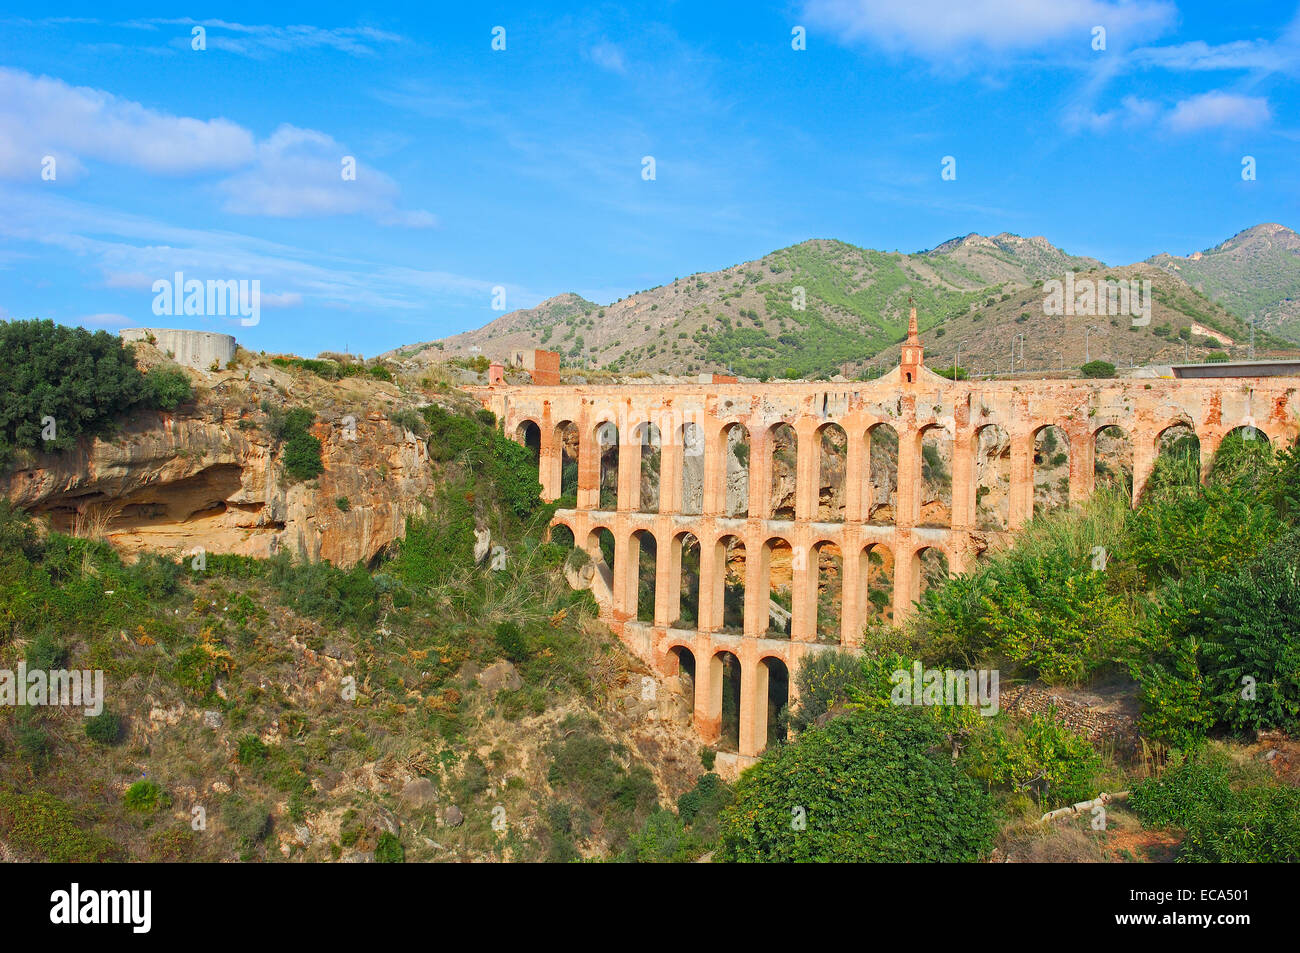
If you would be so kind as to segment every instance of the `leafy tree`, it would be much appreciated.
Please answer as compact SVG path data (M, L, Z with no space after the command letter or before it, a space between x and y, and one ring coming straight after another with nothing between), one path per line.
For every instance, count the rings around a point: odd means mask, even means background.
M1089 378L1114 378L1116 375L1116 369L1114 364L1099 359L1090 361L1082 366L1080 370L1083 376Z
M0 427L0 464L8 462L14 450L68 450L82 435L103 436L110 432L115 419L148 402L151 395L144 377L134 365L134 350L106 332L66 327L47 320L0 322ZM46 418L54 419L54 439L45 440Z
M883 705L832 720L822 729L809 732L744 773L735 786L735 802L723 812L719 854L725 860L760 862L957 862L978 860L991 849L995 830L991 798L953 762L938 726L919 709Z

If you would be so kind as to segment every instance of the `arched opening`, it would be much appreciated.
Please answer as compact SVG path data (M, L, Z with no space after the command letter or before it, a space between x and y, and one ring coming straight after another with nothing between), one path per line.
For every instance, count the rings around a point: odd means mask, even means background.
M929 589L941 586L946 582L949 576L949 568L947 556L943 550L935 545L919 550L915 557L913 576L913 601L920 599Z
M725 502L724 512L729 517L747 517L749 513L750 457L750 440L748 431L742 424L732 423L723 428L723 445L725 449L726 471Z
M531 452L534 465L539 467L540 472L541 430L537 423L531 420L524 420L519 423L516 429L516 440Z
M743 633L745 621L746 550L744 545L738 536L727 535L719 538L715 544L714 611L717 615L716 627L723 632Z
M798 444L797 435L793 427L785 422L772 427L769 433L769 443L772 463L771 470L770 500L772 519L793 520L795 516L797 489L797 466Z
M841 549L834 542L822 541L813 548L816 562L816 638L819 643L839 644L841 640L843 573L843 561Z
M735 655L725 650L715 654L711 661L711 679L712 697L717 700L720 718L720 734L717 746L719 750L735 752L739 746L741 683L742 673L739 661Z
M619 444L618 427L612 422L606 421L597 426L594 436L599 457L599 510L616 510L618 500Z
M1148 492L1181 491L1191 491L1199 485L1201 478L1200 453L1200 441L1192 426L1184 421L1168 426L1158 434L1155 445L1156 454L1153 468L1148 485Z
M560 473L560 498L564 505L571 507L576 505L578 483L580 436L578 428L572 421L564 421L556 425L555 433Z
M588 534L583 548L594 565L592 591L598 603L609 606L613 605L616 574L614 538L612 532L604 527L594 527Z
M818 499L816 519L820 521L841 522L845 519L845 508L847 436L842 427L832 422L821 426L817 432L818 464Z
M677 611L670 624L680 628L696 628L699 624L700 562L700 545L698 539L690 532L676 534L673 538L673 562L677 569L678 578Z
M940 426L934 425L925 428L921 434L921 502L918 526L948 527L952 525L952 481L951 464L953 449L953 438Z
M1123 493L1127 498L1132 499L1133 477L1133 446L1129 435L1120 427L1112 424L1099 428L1094 435L1094 489L1108 487Z
M1068 436L1063 429L1054 425L1048 425L1037 430L1034 437L1033 476L1034 497L1033 504L1034 516L1043 515L1069 503L1070 476L1069 447Z
M549 543L567 550L575 547L575 540L574 535L570 527L562 523L557 523L549 526Z
M898 435L895 429L888 424L880 423L870 428L866 435L869 464L869 474L865 497L868 521L877 524L891 524L895 521L898 465Z
M697 515L703 513L704 481L704 434L702 426L688 421L680 427L678 434L681 447L680 500L679 512L688 515Z
M645 513L659 513L661 473L661 435L658 427L651 422L643 422L635 429L635 435L640 444L639 501L638 511Z
M676 674L682 687L683 695L693 712L696 705L696 660L693 652L685 646L674 646L669 649L669 655L675 659L677 669Z
M636 598L636 617L639 622L654 622L655 612L657 578L657 542L653 534L647 530L637 530L631 535L629 556L633 568Z
M764 546L764 577L767 582L764 635L769 638L789 638L792 630L793 600L793 579L796 568L795 553L791 546L785 539L777 537L767 540Z
M759 699L762 721L756 727L758 736L766 747L786 742L788 735L789 707L789 672L785 662L769 655L760 661L757 672L764 684L760 686Z
M1224 435L1214 453L1209 476L1216 481L1228 481L1243 477L1258 479L1267 472L1273 457L1273 448L1267 434L1252 424L1235 428Z
M893 617L893 596L894 558L889 546L877 543L866 546L859 552L858 603L862 608L862 617L864 624L890 622Z
M1009 518L1010 466L1011 442L1005 429L995 423L980 427L976 436L976 505L975 522L978 529L998 531L1007 529Z

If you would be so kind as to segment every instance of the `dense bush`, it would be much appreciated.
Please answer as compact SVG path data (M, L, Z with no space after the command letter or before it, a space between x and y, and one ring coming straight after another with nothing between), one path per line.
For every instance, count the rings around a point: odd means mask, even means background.
M834 719L821 729L809 732L745 772L735 786L735 802L723 811L719 855L731 861L887 862L976 861L991 851L995 829L991 798L953 762L939 728L918 709L884 705Z
M146 815L152 815L169 804L169 799L160 786L154 781L146 779L134 782L126 791L123 796L124 808L131 813Z
M1141 783L1133 791L1128 804L1147 825L1180 827L1186 831L1179 853L1178 861L1221 863L1252 862L1300 862L1300 789L1275 784L1259 773L1236 768L1221 750L1205 749L1190 757L1174 756L1162 774Z
M154 406L169 412L192 398L192 386L188 376L178 368L156 366L146 373L146 383Z
M105 331L94 332L57 325L48 320L0 322L0 418L0 466L8 464L15 450L61 451L72 447L82 435L103 436L111 432L114 422L137 408L153 406L171 410L180 400L181 387L169 371L160 371L147 378L136 368L133 349ZM43 438L46 417L53 418L56 436L49 441Z
M1109 362L1099 359L1090 361L1082 366L1080 370L1083 377L1088 378L1114 378L1116 371L1115 365Z

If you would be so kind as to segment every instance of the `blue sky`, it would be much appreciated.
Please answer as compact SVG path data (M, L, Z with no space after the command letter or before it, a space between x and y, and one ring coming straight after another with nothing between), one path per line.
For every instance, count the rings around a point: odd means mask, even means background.
M540 5L426 4L382 12L352 3L316 3L308 19L273 20L265 5L227 5L218 18L191 20L166 7L106 18L95 4L33 14L31 4L0 12L0 318L44 317L94 328L154 325L229 331L254 350L375 352L476 327L494 318L493 288L504 287L507 311L571 290L603 303L690 273L724 267L809 238L833 238L884 250L918 251L967 232L1043 235L1066 250L1116 263L1207 248L1260 221L1299 226L1300 20L1295 3L1203 4L1132 0L913 0L889 4L844 0L785 3ZM262 318L254 328L225 317L155 317L153 283L180 271L188 278L260 281ZM343 156L356 158L356 180L343 180ZM1242 180L1242 157L1254 157L1256 179ZM956 179L941 178L943 157L955 158ZM803 26L807 49L792 49L794 28ZM505 50L493 50L493 28L505 28ZM643 178L643 157L654 157L655 178ZM193 50L195 26L202 27L206 49ZM1095 49L1094 27L1105 28L1105 49Z

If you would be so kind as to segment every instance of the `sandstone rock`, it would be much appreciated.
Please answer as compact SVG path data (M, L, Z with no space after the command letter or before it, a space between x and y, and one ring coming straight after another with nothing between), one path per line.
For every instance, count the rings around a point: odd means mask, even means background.
M484 669L477 677L479 684L490 693L495 693L503 688L512 691L519 689L523 683L514 665L506 660L500 660Z
M432 803L436 797L436 790L434 786L428 779L420 778L407 781L401 792L401 800L413 807L423 807Z
M460 826L464 820L463 812L455 805L452 805L444 811L443 818L443 824L448 827L455 828Z
M490 530L484 528L475 530L475 542L473 550L473 556L475 564L481 564L486 558L489 552L491 545L491 535Z

